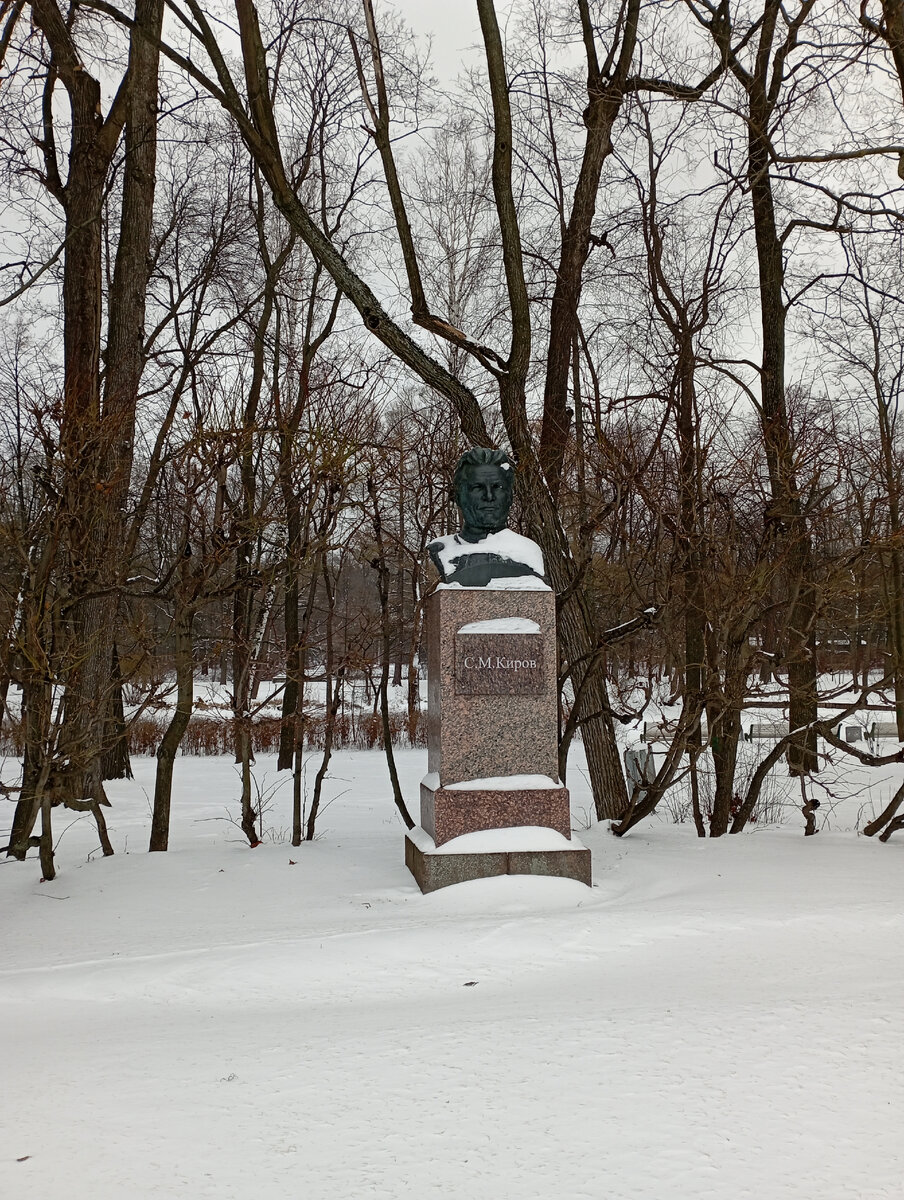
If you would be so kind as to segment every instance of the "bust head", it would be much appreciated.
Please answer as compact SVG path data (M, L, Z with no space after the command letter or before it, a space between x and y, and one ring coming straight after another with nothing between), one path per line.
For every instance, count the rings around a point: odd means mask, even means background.
M462 513L463 524L460 536L470 542L476 542L505 528L513 499L514 465L505 452L486 448L475 448L462 455L455 469L452 489L455 500Z
M444 536L430 543L428 550L443 583L464 587L507 586L510 580L515 589L545 586L543 555L536 543L506 528L513 495L514 463L503 451L475 447L461 457L454 471L452 493L462 513L462 527L459 533Z

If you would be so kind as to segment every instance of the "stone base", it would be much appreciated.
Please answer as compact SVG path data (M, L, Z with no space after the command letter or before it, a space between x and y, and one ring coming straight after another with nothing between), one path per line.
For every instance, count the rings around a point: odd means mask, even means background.
M554 829L568 839L571 831L570 798L565 787L515 790L433 788L421 783L421 825L437 846L464 834L485 830L523 826L539 826Z
M423 894L458 883L504 875L539 875L567 878L591 887L591 851L574 838L572 848L556 850L529 850L462 853L438 853L430 837L419 826L405 834L405 862Z

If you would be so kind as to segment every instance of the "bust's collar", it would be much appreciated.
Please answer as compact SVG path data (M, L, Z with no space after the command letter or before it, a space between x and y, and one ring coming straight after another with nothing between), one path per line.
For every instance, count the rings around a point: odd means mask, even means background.
M473 538L468 537L463 529L454 535L457 543L462 544L475 545L504 530L508 527L503 525L502 529L479 533Z

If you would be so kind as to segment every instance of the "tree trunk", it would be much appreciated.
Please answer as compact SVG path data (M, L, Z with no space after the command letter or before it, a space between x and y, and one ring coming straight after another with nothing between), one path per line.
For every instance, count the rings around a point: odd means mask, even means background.
M540 465L554 498L558 496L571 419L567 398L573 346L577 335L584 267L591 248L591 234L603 164L612 150L611 133L622 104L625 84L635 49L640 0L627 0L621 44L611 78L604 78L598 62L589 5L578 0L586 53L588 103L583 113L585 139L580 169L569 216L564 226L550 314L550 334L548 343L540 450Z
M711 836L720 836L728 832L733 804L738 748L741 731L741 715L743 699L746 692L747 658L746 643L731 641L723 649L724 663L720 680L716 669L710 686L707 709L708 715L708 732L714 765L715 781ZM717 658L715 652L711 657L711 662L716 664Z
M45 792L41 800L40 807L42 822L41 833L39 843L39 855L42 874L42 881L52 881L56 875L54 860L52 830L52 807L49 795Z
M233 616L233 704L236 760L241 766L241 826L252 847L259 844L251 795L251 763L253 759L250 722L255 596L259 586L258 573L252 564L258 514L256 510L257 484L255 473L255 435L265 376L266 337L276 305L276 289L278 280L293 243L291 238L274 260L270 257L267 243L263 194L255 171L257 202L255 210L259 251L266 273L261 309L254 330L251 377L241 422L238 459L241 489L235 520L237 539L235 563ZM279 339L277 311L277 345Z
M103 780L118 779L131 779L133 775L130 763L128 735L126 730L122 681L118 650L114 642L111 675L111 691L108 708L107 723L103 738L104 750L102 761Z
M695 820L703 820L700 812L697 762L702 744L700 715L706 702L704 685L706 652L705 634L707 621L704 596L700 525L700 489L694 356L691 332L682 324L677 365L676 428L678 445L679 531L678 539L683 587L684 621L684 689L687 705L699 715L688 733ZM716 820L715 809L710 831L713 837L726 831Z
M783 246L778 233L770 172L770 127L776 101L770 93L768 83L773 38L780 7L778 0L765 0L756 70L748 81L748 173L758 265L762 347L761 396L762 400L761 423L771 491L771 519L778 543L786 546L790 593L796 596L787 620L785 654L788 665L790 729L802 728L817 719L817 668L813 645L816 593L812 580L813 564L810 537L802 507L795 472L793 441L785 397L786 312L783 295L784 265ZM794 775L814 773L818 765L815 734L811 732L791 740L788 752L789 768Z
M407 829L413 828L415 823L408 810L401 789L396 765L392 740L388 691L390 676L392 636L389 608L390 570L387 560L377 488L373 476L368 478L368 490L371 502L371 517L377 549L377 558L374 564L377 572L377 583L381 617L381 671L379 687L379 700L384 753L386 760L395 804ZM400 652L397 656L397 662L402 661Z
M420 671L419 652L423 623L423 603L421 597L421 564L415 564L412 571L411 587L412 595L412 612L410 638L407 659L407 725L410 744L415 745L421 710L420 697Z
M899 468L895 453L893 419L887 402L877 389L877 400L881 461L888 502L889 544L885 574L885 584L889 621L889 646L894 679L895 713L898 740L904 740L904 569L901 550L902 530L901 495Z
M904 801L904 783L897 790L885 809L872 821L867 824L863 830L865 836L871 837L896 820L898 811Z
M321 567L327 602L325 648L325 664L326 694L324 744L320 765L316 774L310 809L308 815L305 834L306 840L314 840L316 822L321 803L323 783L327 774L331 757L336 719L342 698L345 667L344 661L340 663L334 674L335 663L334 648L335 590L330 577L326 549L321 551Z
M256 485L254 451L254 434L264 379L265 338L273 310L275 279L269 269L262 308L255 329L252 372L240 430L239 466L241 489L235 522L238 533L235 560L232 637L232 694L235 758L241 769L241 827L252 848L259 844L252 799L251 763L253 759L250 705L254 604L258 583L252 565L256 512Z
M14 813L7 851L8 855L21 861L25 859L34 827L41 808L41 795L49 775L51 761L47 748L50 739L52 694L50 684L44 679L32 677L23 680L22 699L22 716L24 748L22 789Z
M301 547L300 520L300 506L290 481L282 488L287 520L287 543L284 583L285 686L282 701L280 740L277 765L277 771L292 768L295 750L301 670L301 648L299 626L299 572Z
M576 592L560 611L558 619L559 636L566 662L574 665L572 677L576 693L580 692L580 713L591 717L580 726L593 794L597 820L618 819L627 806L627 793L611 717L607 683L596 654L598 634L594 626L585 596Z
M157 750L157 766L149 851L167 851L168 844L174 762L192 714L194 698L193 646L192 631L194 611L180 607L175 620L175 656L177 679L177 702L169 724Z
M316 821L319 813L322 798L322 787L327 774L332 753L335 725L342 694L344 671L344 664L340 664L335 677L331 701L325 713L325 725L324 746L319 767L315 779L311 805L306 822L305 837L308 841L314 841Z
M71 126L66 184L59 179L52 140L44 143L47 185L64 208L66 236L63 275L64 387L60 444L63 473L60 531L69 583L67 636L61 669L66 678L66 721L61 747L69 769L58 781L71 797L87 796L104 803L102 759L111 685L110 671L116 612L115 589L121 569L122 509L129 483L138 385L143 364L144 311L155 178L157 73L162 0L138 0L130 40L129 65L105 120L102 116L100 84L83 67L70 27L53 0L33 0L33 14L52 49L54 68L47 92L56 76L64 83L70 102ZM108 364L103 410L100 401L100 358L102 314L102 212L112 161L124 123L127 129L122 211L113 284L109 298Z

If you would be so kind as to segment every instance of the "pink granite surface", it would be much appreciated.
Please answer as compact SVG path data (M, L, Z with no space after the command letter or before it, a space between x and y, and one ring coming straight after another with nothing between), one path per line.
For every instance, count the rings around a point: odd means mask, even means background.
M421 784L421 825L438 846L458 836L482 830L523 826L538 826L552 828L570 839L571 829L569 794L566 788L510 790L452 790L441 787L435 790Z
M455 638L455 690L458 695L483 696L543 695L547 679L546 662L546 640L542 634L486 634L456 633Z
M471 779L518 774L543 774L557 780L557 718L555 598L551 591L451 589L436 591L428 600L427 621L428 667L428 771L438 774L440 786ZM512 617L526 618L538 623L543 641L543 673L540 689L534 694L457 695L455 673L455 635L462 626L473 622ZM539 824L559 828L557 822L518 818L469 827L470 829L522 824ZM499 644L504 649L506 635L500 635Z

